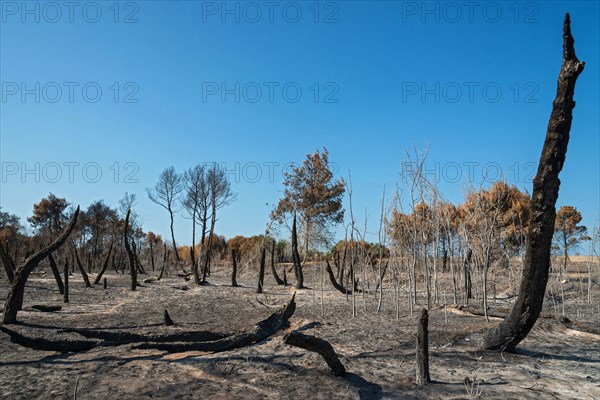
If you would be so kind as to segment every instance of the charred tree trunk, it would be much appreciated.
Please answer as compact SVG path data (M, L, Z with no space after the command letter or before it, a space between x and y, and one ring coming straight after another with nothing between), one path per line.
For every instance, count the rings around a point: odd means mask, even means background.
M86 288L92 287L91 286L88 275L85 270L80 260L77 250L74 243L73 242L72 248L73 246L74 257L77 264L79 270L83 278L85 285Z
M135 261L135 256L130 246L129 241L128 234L129 224L130 210L128 210L125 220L124 233L123 232L124 238L124 243L126 251L128 256L130 268L131 281L131 285L130 287L132 291L135 291L137 287L137 267Z
M174 322L170 316L167 310L164 310L163 321L163 325L168 326L174 326L175 324Z
M64 288L63 299L64 303L69 303L69 267L68 256L65 261L64 270L63 269L64 277Z
M154 250L152 241L149 241L150 251L151 261L152 271L155 272L155 265L154 254Z
M134 253L135 259L136 264L137 268L139 274L144 274L146 273L145 270L142 265L138 255L136 246L133 246Z
M232 287L237 287L239 286L237 282L237 253L235 249L232 249L232 269L231 282Z
M3 324L14 324L17 320L17 312L21 309L22 305L25 286L28 278L30 274L40 262L50 254L60 248L67 239L75 227L79 213L79 206L73 215L68 226L58 238L49 245L30 256L18 267L15 273L14 280L8 293L4 309Z
M351 294L353 290L350 290L346 289L343 285L337 282L335 276L331 267L328 259L326 259L326 270L330 279L331 282L335 289L342 293L343 294Z
M5 249L1 242L0 245L0 257L2 261L9 283L12 283L14 279L14 273L15 265L13 260L9 254L7 249Z
M105 257L102 268L95 280L93 284L98 284L100 281L108 266L113 246L113 242L111 242L109 247L108 252ZM113 260L114 262L114 257Z
M292 228L292 256L294 268L294 271L296 279L296 288L299 289L304 288L303 281L303 274L302 267L298 250L297 229L296 214L294 214Z
M340 361L331 344L325 340L312 336L306 335L296 331L287 334L284 338L284 343L290 345L294 346L313 352L315 352L321 355L329 366L332 373L337 376L342 376L346 375L346 371L343 365Z
M273 242L271 252L271 270L274 278L277 284L278 285L282 285L284 284L283 280L279 277L275 268L275 250L276 244L274 239Z
M416 382L418 386L428 385L431 381L429 371L428 335L428 313L427 309L423 308L418 322L418 327L416 348Z
M266 250L263 245L262 251L259 270L258 283L256 293L263 293L264 280L264 276L266 259Z
M173 248L175 255L176 262L178 263L180 262L180 258L177 249L177 247L174 234L174 222L173 211L169 205L168 210L170 217L170 228L173 245ZM134 290L136 289L131 289Z
M464 266L463 264L464 272L464 278L465 304L468 304L468 299L472 299L472 286L470 270L470 263L472 255L472 250L468 248L467 255L464 260Z
M204 351L220 352L248 346L266 339L280 329L288 325L289 319L293 314L295 310L295 294L288 304L272 314L266 319L259 322L251 328L246 330L242 333L238 333L219 340L204 342L180 343L157 343L153 342L143 343L133 346L134 349L156 349L171 352Z
M564 164L569 138L572 119L572 111L575 106L573 98L577 78L583 70L585 64L577 59L574 47L574 40L571 34L570 17L567 12L564 19L563 36L563 60L558 79L557 92L549 122L536 177L534 178L531 205L530 227L526 239L526 249L522 280L517 300L510 314L504 321L484 335L481 346L486 349L505 350L513 350L527 335L534 325L541 312L550 268L550 253L556 213L555 206L559 191L560 181L558 176Z
M64 287L57 264L56 263L52 254L49 254L48 259L49 259L49 263L55 279L56 280L59 291L60 294L64 294Z

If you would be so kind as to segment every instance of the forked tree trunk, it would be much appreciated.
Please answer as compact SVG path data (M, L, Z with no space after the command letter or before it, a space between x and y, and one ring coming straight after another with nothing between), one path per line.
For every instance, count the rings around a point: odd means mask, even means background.
M259 272L258 283L256 293L263 293L264 279L265 266L266 258L266 250L263 245L260 263Z
M28 278L30 274L40 262L50 254L62 246L75 227L79 213L79 206L73 215L69 224L63 232L54 242L30 256L16 269L14 280L8 293L4 309L3 324L14 324L17 320L17 312L21 309L22 305L25 286Z
M564 19L563 36L563 61L558 80L557 91L536 176L533 183L530 225L526 241L526 249L522 280L517 300L510 314L504 321L484 335L481 346L486 349L505 350L513 350L527 335L534 325L541 312L550 268L550 253L556 213L555 206L558 195L560 183L558 176L564 164L569 138L572 119L572 111L575 106L573 98L576 80L584 68L585 63L579 61L575 55L574 40L571 34L570 17L567 12Z

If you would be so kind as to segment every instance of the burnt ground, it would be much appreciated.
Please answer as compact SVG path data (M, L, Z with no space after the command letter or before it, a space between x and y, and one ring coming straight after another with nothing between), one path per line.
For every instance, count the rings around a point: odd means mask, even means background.
M476 344L481 332L501 321L493 317L488 324L484 317L459 310L451 306L435 305L430 311L430 370L434 383L424 388L415 387L415 339L417 310L410 317L404 289L400 291L398 319L392 288L386 288L381 312L376 314L376 301L373 294L357 294L356 317L352 317L352 301L333 289L326 280L323 290L318 269L313 267L306 271L307 288L296 292L297 307L289 329L299 329L327 340L333 345L349 373L345 378L332 376L320 356L284 344L282 338L286 331L281 331L267 340L249 347L215 354L194 352L172 354L155 350L135 350L129 345L102 347L79 353L60 353L31 350L12 343L6 334L0 333L0 399L70 399L75 397L79 399L196 399L217 398L330 399L334 398L363 399L466 399L476 397L487 399L600 399L600 319L598 301L590 305L577 298L577 279L567 283L566 291L574 295L564 308L572 323L567 326L557 318L542 318L514 354L478 350ZM31 275L26 291L24 309L17 315L21 323L13 329L31 336L83 338L75 334L57 333L58 329L74 327L145 333L202 330L226 333L238 331L264 318L290 300L294 289L275 286L272 276L266 275L265 294L255 295L256 273L249 269L243 270L238 282L244 287L230 288L229 267L216 267L210 279L210 286L198 286L172 274L159 282L145 283L135 292L128 291L129 277L108 272L108 289L99 285L86 289L80 276L73 274L70 280L70 304L64 304L50 272ZM63 305L60 311L48 313L32 310L34 304ZM162 326L163 313L167 309L177 326ZM5 278L0 281L0 301L4 302L8 288ZM555 312L561 307L550 306L546 312Z

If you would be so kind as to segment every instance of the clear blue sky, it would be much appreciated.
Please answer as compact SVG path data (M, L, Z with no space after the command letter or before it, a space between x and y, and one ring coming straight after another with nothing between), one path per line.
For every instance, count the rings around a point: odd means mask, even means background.
M584 213L584 223L591 227L600 219L600 165L599 2L481 2L472 9L469 2L420 2L293 2L280 2L271 9L263 3L226 3L192 1L170 2L155 1L119 2L80 2L71 9L61 3L3 2L0 38L2 187L0 197L1 208L27 218L35 202L52 192L86 208L96 198L115 206L125 192L136 193L144 228L168 236L168 219L164 210L148 201L144 189L153 185L162 169L172 164L179 172L197 163L216 161L231 169L238 200L221 212L216 230L227 237L262 233L270 208L281 195L282 170L288 162L301 162L306 154L326 145L340 177L352 173L355 213L362 222L367 209L370 232L376 232L382 186L393 191L407 148L430 146L427 168L441 176L440 188L447 199L458 202L471 170L477 183L485 168L491 178L499 165L509 182L529 191L546 130L561 60L563 15L570 11L577 55L588 64L577 84L573 126L558 204L573 204ZM177 216L176 236L181 244L190 239L190 221Z

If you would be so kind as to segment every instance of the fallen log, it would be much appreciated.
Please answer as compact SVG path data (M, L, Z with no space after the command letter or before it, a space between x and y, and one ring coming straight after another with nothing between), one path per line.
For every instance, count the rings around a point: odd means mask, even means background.
M474 315L481 316L485 316L484 312L481 308L470 306L458 306L457 309ZM496 310L488 309L487 315L491 317L502 318L506 318L509 314L511 310ZM538 318L550 319L554 319L556 315L547 313L542 313Z
M194 342L215 341L230 336L230 335L222 333L218 333L207 331L186 331L177 333L161 334L146 334L148 335L121 331L110 331L90 329L85 329L69 328L56 331L62 333L75 333L89 339L99 339L112 342L117 342L120 344L126 344L146 342L154 342L158 343L173 342Z
M339 359L331 344L325 340L295 331L288 334L284 337L284 343L289 345L294 346L313 352L320 354L324 359L330 368L332 373L337 376L344 376L346 372L345 368Z
M96 341L79 340L65 339L55 340L40 338L28 337L23 335L4 326L0 326L0 330L10 336L10 341L19 345L36 350L51 351L55 351L64 353L69 352L76 352L89 350L101 344L100 342Z
M209 352L220 352L248 346L264 340L288 324L289 319L293 314L295 310L295 293L288 304L276 312L272 314L266 319L259 322L246 332L235 334L219 340L203 342L181 343L159 343L153 342L141 343L132 347L135 349L153 349L171 352L204 351Z
M61 306L57 306L39 305L34 305L30 308L43 312L53 312L61 310L62 308Z

